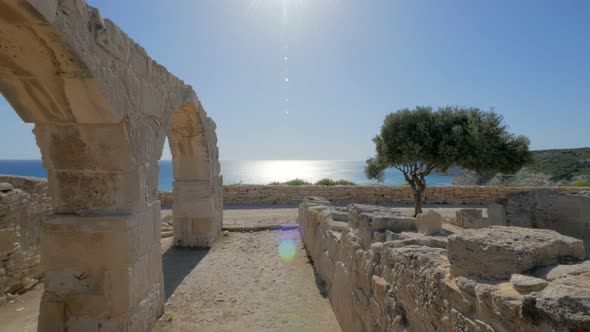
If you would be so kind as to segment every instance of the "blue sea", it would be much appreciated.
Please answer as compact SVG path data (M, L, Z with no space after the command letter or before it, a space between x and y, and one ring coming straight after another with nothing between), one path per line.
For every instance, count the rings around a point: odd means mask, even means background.
M385 179L383 183L367 179L364 173L365 161L306 160L226 160L221 162L221 169L225 184L268 184L275 181L282 182L297 178L312 182L325 178L330 178L336 180L344 179L360 184L400 185L404 183L403 175L395 169L386 170ZM0 160L0 174L40 177L47 177L47 173L40 160ZM159 162L160 167L159 190L171 190L173 181L172 164L170 160L163 160ZM451 185L454 177L450 176L433 174L427 178L427 183L432 186Z

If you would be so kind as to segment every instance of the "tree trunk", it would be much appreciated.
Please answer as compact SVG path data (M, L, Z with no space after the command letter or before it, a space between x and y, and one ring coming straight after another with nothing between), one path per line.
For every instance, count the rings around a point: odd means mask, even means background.
M414 216L415 218L418 214L422 213L423 199L423 194L424 190L422 188L418 188L414 193L415 197L415 209Z

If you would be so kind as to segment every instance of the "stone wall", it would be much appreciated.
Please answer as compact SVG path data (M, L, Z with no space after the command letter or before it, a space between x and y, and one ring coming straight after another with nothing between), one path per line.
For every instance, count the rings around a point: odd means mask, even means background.
M344 331L586 331L590 323L590 261L582 261L585 255L582 241L561 235L553 231L500 226L476 230L465 230L451 235L448 230L429 236L414 232L406 217L390 209L372 206L352 205L347 208L332 208L325 199L312 198L304 200L300 207L298 222L305 247L321 280L325 284L332 307Z
M224 187L224 204L299 204L305 196L321 196L336 204L360 203L365 204L392 203L413 203L413 196L410 188L406 186L309 186L232 185ZM443 186L439 187L429 187L425 192L425 203L458 204L489 204L506 197L509 193L518 192L527 192L539 190L541 188L511 187ZM590 190L590 188L557 187L551 189L562 194L572 194ZM159 196L163 206L171 206L174 198L170 192L162 191Z
M39 267L39 258L40 254L39 247L40 224L51 212L50 200L47 194L47 182L43 179L6 176L0 176L0 303L10 299L11 294L24 292L36 284L41 275Z
M497 204L491 204L490 223L495 224L532 228L551 229L562 234L582 239L590 246L590 190L581 191L576 194L570 193L565 195L549 189L538 189L540 190L512 192L505 197L496 201Z

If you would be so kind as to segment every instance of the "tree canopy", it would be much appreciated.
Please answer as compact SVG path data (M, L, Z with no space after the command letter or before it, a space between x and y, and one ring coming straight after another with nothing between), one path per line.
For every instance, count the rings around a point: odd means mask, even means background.
M416 212L421 213L422 194L426 186L425 177L433 171L444 172L454 166L484 174L514 173L532 160L528 147L529 139L509 133L502 117L493 111L485 112L475 108L462 108L449 106L433 111L431 107L417 107L413 110L404 109L386 116L380 134L373 139L376 146L376 156L368 160L365 172L369 178L383 180L384 170L388 168L395 168L401 171L416 196Z

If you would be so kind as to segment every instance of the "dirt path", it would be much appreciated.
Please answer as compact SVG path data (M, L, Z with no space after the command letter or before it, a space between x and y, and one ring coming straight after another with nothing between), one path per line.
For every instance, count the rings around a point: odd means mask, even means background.
M169 239L163 246L165 278L167 281L182 280L182 283L168 282L167 293L173 293L166 303L166 313L158 323L154 331L340 331L339 325L332 311L328 300L322 297L315 283L313 271L303 251L297 231L264 231L266 232L244 233L233 232L227 237L222 237L209 252L171 248ZM282 250L283 258L279 253L279 246Z

